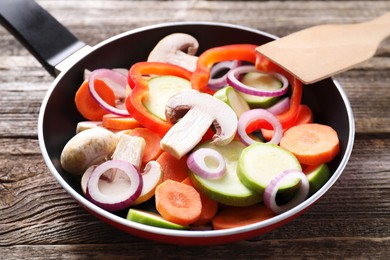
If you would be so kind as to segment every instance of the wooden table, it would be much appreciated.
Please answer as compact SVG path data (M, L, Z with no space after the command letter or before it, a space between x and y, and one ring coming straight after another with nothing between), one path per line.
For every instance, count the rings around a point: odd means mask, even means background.
M0 259L56 259L99 258L103 259L138 258L227 258L252 259L261 258L390 259L390 39L384 40L375 57L353 69L336 77L344 88L350 100L356 120L356 140L351 158L342 176L326 195L305 214L288 224L272 232L248 240L226 245L203 247L181 247L149 241L121 232L87 213L60 187L50 173L41 156L37 138L37 120L40 104L53 79L27 51L4 29L0 29ZM191 20L220 21L248 26L282 36L309 26L325 23L348 23L365 21L390 10L389 1L218 1L96 1L41 0L37 1L83 41L92 46L109 37L128 30L161 22Z

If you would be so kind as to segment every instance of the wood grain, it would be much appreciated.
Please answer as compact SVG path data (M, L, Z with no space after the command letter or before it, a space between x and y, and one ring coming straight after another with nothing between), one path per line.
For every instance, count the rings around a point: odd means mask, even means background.
M351 158L342 176L325 196L314 206L304 214L290 223L270 233L247 240L227 245L204 247L181 247L148 241L122 232L93 217L78 205L60 186L48 170L41 156L37 138L37 120L41 102L53 80L19 43L2 28L0 28L0 259L130 259L161 258L189 259L202 258L219 259L230 257L240 259L283 258L304 259L388 259L390 255L390 69L390 39L384 40L375 57L353 69L336 77L348 95L356 120L356 140ZM303 28L323 23L342 23L359 22L371 19L390 9L390 1L160 1L89 1L42 0L37 1L81 39L90 45L94 45L103 40L116 34L142 26L163 22L190 20L218 21L239 24L266 31L281 36Z

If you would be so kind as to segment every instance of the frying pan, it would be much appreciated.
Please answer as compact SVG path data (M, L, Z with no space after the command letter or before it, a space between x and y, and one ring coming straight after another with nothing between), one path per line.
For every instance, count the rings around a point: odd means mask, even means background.
M306 211L332 187L344 170L352 151L355 130L352 110L347 97L339 83L331 78L304 87L302 102L310 106L313 110L315 121L332 126L337 131L340 141L340 154L328 165L333 174L326 184L317 192L299 205L288 211L267 220L246 226L224 230L186 231L172 230L149 226L128 221L124 217L126 212L110 213L94 205L83 196L79 182L62 169L59 160L62 149L66 143L75 133L77 122L84 120L77 110L73 101L76 91L83 79L84 69L93 70L99 68L128 68L136 62L145 61L148 54L160 39L169 34L177 32L187 33L195 37L200 43L198 54L211 47L237 43L248 43L260 45L275 39L276 37L265 32L237 25L213 22L181 22L167 23L144 27L119 34L91 47L80 41L33 0L0 0L0 21L37 59L50 74L56 77L46 94L41 107L38 120L38 135L40 148L47 166L60 185L73 197L75 201L92 214L113 226L121 230L140 237L167 243L191 245L204 245L228 243L253 237L270 231L285 224Z

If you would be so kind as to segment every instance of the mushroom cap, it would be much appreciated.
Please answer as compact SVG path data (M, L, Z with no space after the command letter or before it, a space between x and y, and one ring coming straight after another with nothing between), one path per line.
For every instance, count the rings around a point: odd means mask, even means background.
M60 161L62 168L73 175L82 175L88 167L94 164L100 163L112 155L115 149L118 139L116 135L109 130L99 127L88 129L77 134L69 140L63 149L61 154Z
M173 96L168 100L165 111L167 120L174 124L184 116L191 109L197 109L212 116L214 120L212 124L216 133L213 137L213 143L220 145L226 144L232 141L236 133L238 121L236 114L231 107L222 101L208 94L199 92L199 91L191 89L192 90L185 90Z

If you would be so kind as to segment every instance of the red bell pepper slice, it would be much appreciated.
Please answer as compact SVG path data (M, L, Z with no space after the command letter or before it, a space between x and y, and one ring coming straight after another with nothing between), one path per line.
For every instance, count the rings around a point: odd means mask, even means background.
M171 128L172 124L160 118L153 114L144 106L143 102L148 96L149 89L148 86L148 80L143 76L148 75L169 75L181 77L188 80L191 79L192 72L178 66L166 63L156 62L138 62L130 68L128 76L128 82L132 92L126 97L126 107L132 117L139 121L142 125L158 134L162 137Z
M226 61L235 60L246 61L255 64L256 60L256 50L257 45L247 44L233 44L211 48L202 53L198 58L197 67L192 76L191 80L192 88L204 93L212 94L216 92L208 88L208 82L210 78L210 71L213 65L219 62Z
M192 76L191 80L192 88L207 93L212 94L216 92L208 88L208 83L210 76L210 71L213 65L222 61L237 60L246 61L255 64L258 69L263 71L276 72L280 73L286 76L291 84L292 92L290 100L290 106L289 110L279 115L278 116L283 128L287 129L295 122L302 95L302 83L290 74L260 54L255 49L259 46L251 44L232 44L208 49L199 56L196 69ZM258 129L261 127L268 129L272 126L268 125L262 120L254 122L248 126L248 131Z

